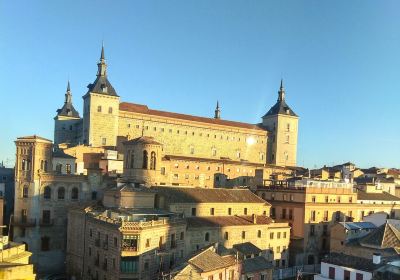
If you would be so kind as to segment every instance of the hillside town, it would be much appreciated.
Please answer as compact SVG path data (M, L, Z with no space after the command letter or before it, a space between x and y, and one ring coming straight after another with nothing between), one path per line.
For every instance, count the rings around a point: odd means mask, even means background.
M297 157L300 116L296 114L296 104L291 103L291 92L286 92L284 80L278 81L276 97L255 124L226 120L221 104L214 99L215 110L205 117L152 109L145 105L122 100L109 78L105 49L103 45L97 64L97 72L83 97L83 108L74 107L71 81L67 81L63 99L61 88L58 97L60 106L54 117L54 139L41 137L41 130L34 135L22 135L15 139L15 168L0 166L0 221L3 227L0 279L148 280L187 279L198 280L343 279L353 280L400 279L400 169L388 166L363 168L351 162L311 169L300 166Z

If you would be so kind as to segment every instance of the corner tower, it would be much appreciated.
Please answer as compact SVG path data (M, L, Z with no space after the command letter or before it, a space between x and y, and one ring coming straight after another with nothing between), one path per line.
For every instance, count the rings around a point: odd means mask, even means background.
M299 118L287 104L285 100L285 91L282 79L278 93L278 99L275 105L271 107L269 111L262 117L262 124L269 132L267 152L267 163L283 166L296 166L297 154L298 124L298 120Z
M55 118L54 138L54 142L55 146L62 144L72 145L73 146L79 144L81 136L81 123L82 121L78 113L75 109L72 103L72 96L70 88L70 83L68 80L67 89L65 95L65 100L64 104L62 108L57 110L57 114Z
M103 146L116 146L117 141L118 127L119 103L120 99L107 77L107 66L104 54L104 46L102 46L100 60L97 65L98 65L97 79L93 83L88 85L88 92L83 96L84 104L83 129L83 143L87 145L98 147Z

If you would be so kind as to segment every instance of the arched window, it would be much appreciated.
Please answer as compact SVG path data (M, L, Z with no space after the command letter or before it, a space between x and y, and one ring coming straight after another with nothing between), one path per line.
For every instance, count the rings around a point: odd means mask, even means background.
M148 153L145 149L143 152L143 162L142 167L143 169L147 169L148 167Z
M43 196L44 199L51 199L51 188L48 186L47 185L44 189Z
M132 151L131 150L129 162L130 163L129 167L132 168L134 168L134 152Z
M150 167L151 170L155 170L156 168L156 154L153 150L153 152L151 152Z
M23 189L23 198L28 198L28 186L24 186Z
M58 188L57 198L60 200L66 199L65 198L65 188L63 187L59 187L61 188Z
M79 191L77 187L74 187L71 192L71 199L76 200L79 198Z
M210 234L207 232L205 235L205 241L208 242L209 242L210 238Z

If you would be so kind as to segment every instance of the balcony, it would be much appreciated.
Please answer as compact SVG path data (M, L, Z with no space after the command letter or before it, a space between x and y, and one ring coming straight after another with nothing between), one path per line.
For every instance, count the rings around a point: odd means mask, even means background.
M35 227L36 225L36 219L32 218L20 217L22 218L15 217L13 216L11 221L12 225L20 227Z
M39 221L39 225L43 227L53 226L54 224L54 219L40 219Z

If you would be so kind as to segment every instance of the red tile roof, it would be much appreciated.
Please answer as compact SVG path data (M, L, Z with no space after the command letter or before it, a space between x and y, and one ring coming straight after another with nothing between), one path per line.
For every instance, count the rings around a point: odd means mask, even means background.
M137 113L156 116L184 120L197 122L211 124L219 125L228 126L247 129L262 131L266 131L265 129L257 125L239 122L210 118L196 116L177 113L155 110L150 109L145 105L131 103L123 102L119 106L119 110L124 111Z

